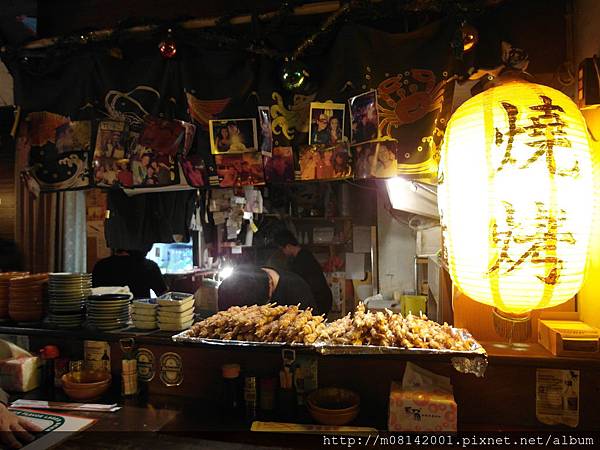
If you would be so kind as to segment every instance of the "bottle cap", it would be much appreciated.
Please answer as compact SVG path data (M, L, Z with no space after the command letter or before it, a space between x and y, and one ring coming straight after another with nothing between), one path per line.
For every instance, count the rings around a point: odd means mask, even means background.
M226 364L222 366L222 374L223 378L232 379L239 377L240 371L240 365L238 364Z
M47 345L41 350L42 358L45 359L51 359L58 358L60 354L58 347L54 345Z

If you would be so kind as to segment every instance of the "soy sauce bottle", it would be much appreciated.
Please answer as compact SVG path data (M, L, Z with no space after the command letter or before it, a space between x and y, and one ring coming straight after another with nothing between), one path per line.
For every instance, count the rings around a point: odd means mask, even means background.
M221 408L225 418L235 419L239 417L240 409L240 364L226 364L221 367L222 373L222 387Z

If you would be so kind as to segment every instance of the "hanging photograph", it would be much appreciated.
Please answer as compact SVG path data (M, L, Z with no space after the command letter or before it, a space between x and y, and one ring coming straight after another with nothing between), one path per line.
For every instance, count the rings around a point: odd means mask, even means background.
M256 124L256 119L247 119L209 120L209 127L211 146L211 151L214 155L236 153L253 152L258 149L258 144Z
M130 166L133 173L133 186L164 186L179 183L176 156L182 146L185 138L185 127L178 121L152 117L145 118L143 127L140 133L133 133L130 142Z
M195 187L200 187L205 186L207 174L205 162L201 155L197 154L189 154L186 156L181 156L181 164L185 178L190 186Z
M348 100L351 118L351 144L355 144L370 141L378 138L378 123L377 100L377 90L373 90L351 98Z
M94 160L105 159L120 159L125 158L126 153L127 125L125 122L117 121L102 121L99 125L97 135L94 156Z
M128 131L126 122L116 121L100 121L98 128L94 156L94 173L95 183L100 186L111 186L120 184L124 186L131 186L132 182L132 175L129 169L129 162L127 158L127 147ZM125 173L120 174L121 170Z
M219 187L225 187L255 185L262 185L265 181L264 176L262 156L259 152L253 152L234 155L219 155L215 156L215 160L217 168L217 174L219 178Z
M345 105L336 103L322 103L312 102L310 105L309 145L317 144L329 146L334 145L344 140L344 127Z
M351 147L353 156L354 166L354 174L355 178L391 178L397 176L397 142L393 140L386 140L382 141L377 141L360 144Z
M300 180L308 181L317 179L316 170L321 157L318 150L319 146L317 145L309 145L301 148L299 154L300 176Z
M316 145L306 146L300 150L300 154L299 158L300 164L300 180L329 180L333 179L346 178L352 175L352 171L348 147L346 143L342 142L334 146L327 147L320 145Z
M91 122L85 121L71 122L68 117L46 112L30 113L23 125L29 146L28 163L30 174L39 186L41 191L47 192L52 191L71 190L89 187L91 183L91 143Z
M178 121L183 127L185 131L184 143L182 151L182 155L187 155L192 147L195 137L196 129L196 125L188 122L182 121Z
M292 147L275 147L272 151L272 156L264 156L263 158L265 171L265 181L271 183L284 183L293 182L295 177L293 153Z
M75 122L70 122L56 129L56 149L58 154L60 155L66 152L75 151L90 151L91 129L91 125L90 121L79 121Z
M258 110L260 129L260 150L261 154L268 157L272 156L273 146L273 140L270 115L268 106L259 106Z
M143 130L140 136L140 144L151 149L159 155L164 155L175 156L182 146L185 138L186 131L181 121L176 120L172 120L156 117L146 117L144 120Z
M332 149L332 154L333 178L335 179L348 178L352 176L353 172L351 161L351 156L348 144L345 142L337 145Z

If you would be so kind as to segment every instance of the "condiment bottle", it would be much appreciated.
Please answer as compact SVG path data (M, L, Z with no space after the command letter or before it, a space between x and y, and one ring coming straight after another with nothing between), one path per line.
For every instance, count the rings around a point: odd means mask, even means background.
M240 364L226 364L222 366L223 390L222 402L223 411L231 415L235 415L238 413L240 404L239 401L239 386Z
M246 415L246 419L250 420L254 420L256 418L257 392L256 377L250 375L245 377L244 384L244 398Z
M120 339L120 346L123 354L122 361L122 369L121 373L122 377L122 396L132 396L138 394L138 383L137 360L134 355L133 351L134 347L134 342L133 338Z
M58 388L62 387L62 376L69 372L70 361L69 358L64 357L60 357L55 359L54 364L54 387L58 387Z
M58 348L54 345L47 345L40 350L41 357L43 361L42 377L42 381L43 385L49 388L54 388L55 372L55 361L60 355Z
M275 408L275 396L276 382L275 378L268 377L266 378L261 378L259 386L259 404L262 415L267 416L272 413Z

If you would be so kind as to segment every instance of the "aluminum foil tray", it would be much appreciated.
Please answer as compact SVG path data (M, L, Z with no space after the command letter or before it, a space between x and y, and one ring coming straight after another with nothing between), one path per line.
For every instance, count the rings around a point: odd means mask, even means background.
M193 344L228 347L263 348L292 348L309 350L322 355L393 355L416 356L429 355L433 357L449 357L454 368L458 371L464 373L471 373L479 377L483 377L487 364L487 354L484 348L478 344L470 351L457 351L444 349L440 350L432 349L374 346L332 345L318 342L313 345L297 344L291 344L279 342L261 342L199 338L189 336L189 329L172 337L173 341Z

